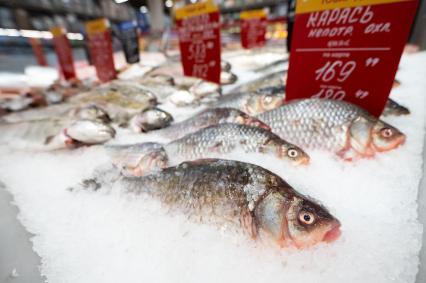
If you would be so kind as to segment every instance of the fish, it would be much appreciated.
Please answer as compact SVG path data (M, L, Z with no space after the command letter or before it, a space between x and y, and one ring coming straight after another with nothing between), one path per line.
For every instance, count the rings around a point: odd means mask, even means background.
M388 99L383 112L382 111L382 116L395 116L408 115L410 114L410 110L407 108L401 105L395 101L390 98L388 98Z
M59 119L43 119L12 123L6 123L0 124L0 143L5 143L9 144L11 140L26 141L32 147L39 147L42 149L51 150L67 148L73 148L84 145L89 145L102 143L112 139L115 135L115 130L110 126L100 121L82 120L78 120L66 118Z
M30 107L30 105L34 102L33 98L24 94L22 95L14 95L10 97L6 98L1 98L0 96L0 108L1 108L8 111L21 111L26 109Z
M274 109L284 104L285 87L283 85L276 87L269 87L253 92L232 93L224 96L214 103L210 104L211 107L230 107L238 109L250 115L256 115L266 111Z
M311 199L299 193L279 176L259 166L238 161L214 159L203 159L183 163L143 177L121 177L119 181L123 193L135 195L148 195L159 200L173 212L179 212L187 216L190 220L227 228L245 235L254 240L261 239L269 239L282 248L287 247L295 247L301 249L309 248L319 243L330 243L338 239L341 233L339 220L332 215L325 207Z
M224 72L228 72L230 71L232 67L230 63L226 61L222 60L221 63L221 70Z
M255 116L270 126L273 132L282 138L304 149L320 149L330 151L336 154L343 159L349 161L359 158L372 157L378 152L385 152L396 148L405 142L405 135L396 128L372 116L367 112L353 104L343 101L323 99L303 99L288 103L276 109Z
M209 126L224 123L232 123L241 124L258 127L268 130L271 128L268 125L262 122L258 119L254 118L243 112L239 110L231 108L209 108L199 113L192 117L178 123L172 124L168 127L163 129L157 130L156 133L165 138L173 139L177 139L182 137L190 133Z
M95 104L105 108L109 113L108 109L111 105L116 108L122 108L123 110L132 111L136 113L145 109L155 106L157 103L157 99L153 92L134 83L114 81L110 83L96 88L91 91L74 96L68 102L80 105L85 104Z
M268 90L278 89L282 88L286 85L287 73L286 71L279 71L249 82L233 89L232 89L228 95L228 97L235 97L241 96L244 94L258 91L262 93ZM385 106L383 114L385 116L396 115L394 116L406 115L410 114L409 109L399 104L393 100L389 98ZM393 87L398 87L401 83L395 79ZM285 88L281 93L282 95L283 103L285 103ZM250 111L245 110L242 108L238 108L246 112L249 114L254 115L254 113L250 113Z
M159 148L148 153L146 152L147 146L141 144L140 148L142 152L139 155L136 150L137 145L131 145L129 150L124 148L124 155L128 156L130 152L140 156L140 162L134 167L124 165L124 169L127 169L130 174L141 176L146 174L151 171L158 170L171 165L168 161L172 160L193 160L201 158L214 157L221 157L236 150L240 150L246 153L254 153L274 156L285 162L294 166L305 165L309 163L309 157L303 150L296 146L287 142L271 132L264 129L244 125L224 123L207 127L164 145L163 148Z
M278 87L286 85L287 72L283 70L283 71L274 72L274 73L263 76L261 78L253 80L247 83L241 85L231 90L230 93L237 93L256 92L257 90L266 88L271 87Z
M133 168L137 167L140 162L142 157L154 151L163 150L163 145L159 143L153 142L146 142L130 145L104 145L105 150L115 168L120 170L124 168ZM155 166L156 168L165 167L165 165L159 164Z
M104 143L115 137L116 131L111 126L106 124L99 121L85 120L79 120L74 122L68 126L64 130L64 134L73 141L69 141L69 143L76 142L81 143L87 145L91 145Z
M230 72L222 71L220 75L220 84L223 85L227 85L235 83L238 79L237 75L234 75L236 74Z
M80 119L99 120L106 123L110 123L112 121L107 112L102 108L98 106L94 105L79 106L67 103L63 103L58 105L52 105L47 107L27 110L22 112L12 113L1 118L0 122L8 123L29 122L37 120L56 119L61 119L65 118L74 119Z
M135 132L147 132L159 129L164 128L170 125L174 118L167 112L158 108L151 108L143 111L139 114L135 115L129 122L129 127Z

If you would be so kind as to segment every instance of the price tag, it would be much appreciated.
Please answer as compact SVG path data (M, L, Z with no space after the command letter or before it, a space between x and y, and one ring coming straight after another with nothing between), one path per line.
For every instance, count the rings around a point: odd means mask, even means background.
M304 0L296 3L296 19L293 35L287 85L286 100L312 97L345 100L361 106L375 116L379 117L383 110L391 89L401 56L415 13L419 0Z
M176 22L178 30L181 57L184 73L187 76L197 77L220 84L220 75L221 71L220 62L221 58L220 31L219 12L217 7L213 2L209 1L185 6L185 7L176 10Z
M267 24L267 15L265 10L260 9L258 10L244 11L240 13L240 27L241 31L240 33L241 39L241 43L243 48L247 48L259 47L264 45L266 41L265 37Z
M31 45L35 56L39 65L44 66L48 66L47 61L45 56L43 50L40 40L37 38L29 38L30 45Z
M107 19L98 19L86 23L86 27L89 50L92 62L95 67L97 75L100 81L105 82L116 78L116 71L114 65L111 32L109 28L109 23Z
M140 61L139 52L139 41L138 34L135 22L131 21L121 23L119 26L120 32L120 38L127 63L131 64L136 63Z
M76 74L74 66L71 45L67 37L65 29L60 27L51 28L51 32L53 36L53 41L55 52L57 56L62 74L66 80L76 78Z

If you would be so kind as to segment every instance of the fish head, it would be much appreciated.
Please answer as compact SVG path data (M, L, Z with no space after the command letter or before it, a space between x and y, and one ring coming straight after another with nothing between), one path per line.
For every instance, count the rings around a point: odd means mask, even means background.
M134 176L143 176L160 170L163 168L167 167L169 162L167 154L163 147L159 149L155 150L146 154L140 159L136 167L131 167L123 168L125 173L129 173Z
M289 143L279 138L272 138L265 142L264 146L262 147L275 154L278 158L289 161L292 165L305 165L309 164L310 159L309 155L300 148L295 145Z
M137 132L147 132L151 130L165 127L169 125L173 121L173 117L168 113L160 109L156 108L152 108L145 110L141 113L136 115L131 119L130 123L130 127Z
M115 130L110 126L106 124L99 121L85 120L78 120L65 129L64 130L65 135L69 138L75 141L85 144L98 144L103 143L111 139L115 136Z
M330 243L337 239L341 235L340 226L340 222L328 212L328 210L320 205L304 197L298 196L294 196L290 202L286 214L286 222L283 226L287 229L288 238L292 244L298 248L302 248L309 247L321 242L325 242Z
M107 112L103 109L95 105L89 105L78 110L77 115L78 119L89 120L98 120L107 123L111 122L111 119Z
M245 108L247 113L252 115L261 113L274 109L283 105L283 94L281 93L259 93L251 96L249 98L246 103Z
M231 114L227 118L225 122L230 123L235 123L250 126L261 128L269 131L271 130L270 126L260 120L245 113L240 111L234 111L236 112L231 112Z
M337 239L340 235L340 222L335 218L323 207L303 197L295 195L289 194L292 198L288 200L288 194L277 191L269 192L258 204L254 212L259 227L268 234L282 247L292 245L300 249L309 247L321 242L331 242Z
M380 120L378 120L374 126L372 130L372 146L376 151L381 152L388 151L398 147L398 146L403 144L405 142L406 136L400 131L394 127Z

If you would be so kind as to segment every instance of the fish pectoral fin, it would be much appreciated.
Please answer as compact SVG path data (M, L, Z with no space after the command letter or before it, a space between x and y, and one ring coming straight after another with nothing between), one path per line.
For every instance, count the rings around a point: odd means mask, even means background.
M242 214L240 219L241 225L244 231L253 239L257 239L258 234L258 230L257 226L255 222L255 218L254 217L250 211L244 211Z
M359 156L358 152L356 152L353 148L349 147L350 148L345 148L337 152L337 155L341 158L346 161L352 161L358 157Z

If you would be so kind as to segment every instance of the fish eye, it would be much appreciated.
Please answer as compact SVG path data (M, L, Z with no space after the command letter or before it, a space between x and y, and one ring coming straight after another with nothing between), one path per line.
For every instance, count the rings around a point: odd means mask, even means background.
M382 128L380 132L382 136L382 137L387 138L391 137L393 134L393 133L392 129L388 128L383 128L383 130Z
M291 148L287 151L287 155L291 158L296 158L298 155L298 151L296 149L292 148Z
M299 221L305 224L310 225L314 223L315 221L315 217L312 213L305 211L301 211L299 214Z
M268 95L264 97L264 101L267 105L268 104L272 102L272 97L269 95Z

